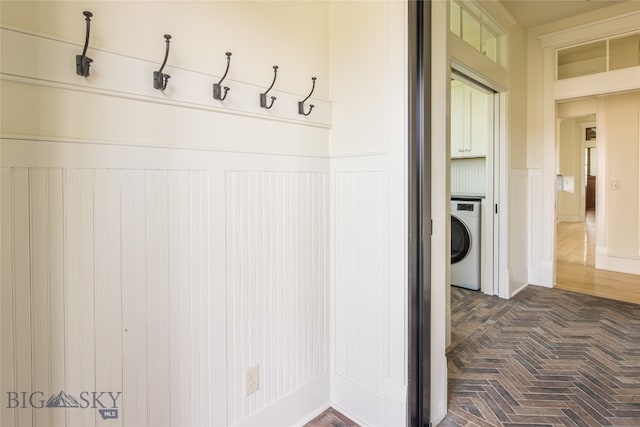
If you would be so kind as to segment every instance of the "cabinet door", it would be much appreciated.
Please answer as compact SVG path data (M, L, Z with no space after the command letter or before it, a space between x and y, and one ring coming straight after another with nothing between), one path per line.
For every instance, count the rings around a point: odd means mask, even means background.
M493 129L493 121L489 109L493 107L492 101L492 96L472 88L468 88L469 93L470 127L469 144L466 146L465 155L475 157L481 157L486 156L489 136Z
M465 90L464 86L451 86L451 157L462 157L465 153L465 119L465 114L468 114L468 109L465 104Z

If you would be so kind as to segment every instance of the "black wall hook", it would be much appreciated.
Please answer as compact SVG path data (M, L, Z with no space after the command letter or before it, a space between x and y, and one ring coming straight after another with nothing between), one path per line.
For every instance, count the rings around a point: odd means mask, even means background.
M161 73L166 64L168 58L171 35L166 33L164 36L166 43L166 51L163 63L159 70L153 72L153 84L155 89L164 90L166 89L168 80L170 77L170 75Z
M317 77L312 77L312 81L313 83L311 91L307 97L303 100L298 102L298 114L305 115L303 116L308 116L311 112L313 110L314 106L315 105L311 104L310 105L309 111L305 113L304 110L304 104L311 96L315 88L316 78Z
M229 70L230 63L230 59L232 54L231 52L226 52L227 61L227 65L224 74L218 83L213 83L213 95L214 99L222 101L226 99L228 91L229 91L229 87L225 86L222 88L221 84L226 77ZM224 95L222 95L222 89L224 89Z
M267 107L267 103L266 101L268 92L272 89L275 83L277 76L278 66L274 64L273 68L274 72L274 77L272 82L268 89L263 93L260 94L260 105L262 108L269 109L272 107L276 98L275 96L271 96L271 102Z
M93 60L86 56L88 45L90 33L90 27L91 17L94 15L89 11L84 11L83 14L85 16L86 24L86 34L84 46L83 51L81 55L76 55L76 73L81 76L88 77L90 73L90 67Z

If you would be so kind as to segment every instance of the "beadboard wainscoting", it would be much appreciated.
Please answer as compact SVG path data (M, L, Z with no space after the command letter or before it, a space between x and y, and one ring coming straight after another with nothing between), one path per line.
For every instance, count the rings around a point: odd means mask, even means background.
M335 329L335 374L375 395L381 395L381 370L383 363L381 351L383 340L388 341L381 326L389 321L383 317L382 301L388 301L388 237L388 220L387 173L375 171L336 172L335 179L335 260L340 259L335 268L335 291L334 295L336 323L343 326Z
M228 342L230 353L235 356L228 359L231 395L229 411L230 424L234 425L326 374L328 367L328 258L327 189L326 174L321 172L289 172L227 171L226 176L226 191L227 229L226 233L229 324ZM245 369L255 365L259 366L260 390L246 398Z
M486 157L476 157L478 158L460 159L451 159L451 195L473 195L484 196L486 193L487 180L486 171Z
M211 240L210 219L211 215L210 176L206 171L194 171L4 167L2 171L3 240L2 301L3 391L42 391L47 396L62 390L76 396L83 391L109 391L122 393L117 406L122 409L119 423L126 425L191 424L218 424L224 421L225 375L218 341L224 336L224 282L216 281L215 262L209 252ZM91 425L100 420L95 410L69 409L65 410L27 410L6 411L3 425L60 425Z
M543 198L543 178L541 169L529 169L527 179L528 201L527 205L529 218L528 230L529 252L528 257L529 283L532 284L549 286L547 280L550 275L550 270L553 266L553 260L543 260L543 247L545 244L542 233L543 227L543 217L539 214L542 208Z
M509 179L509 245L510 249L509 256L509 282L508 297L512 297L526 286L529 282L529 260L527 247L523 242L528 241L529 223L532 217L531 212L527 209L529 196L528 185L530 177L527 169L511 169Z
M328 161L321 158L264 155L3 139L2 144L2 350L2 391L42 391L44 399L61 391L76 397L83 391L118 391L118 420L103 420L96 410L75 408L61 409L2 408L2 425L233 425L252 424L289 425L311 416L328 406ZM246 369L259 365L259 392L246 396Z
M331 338L331 359L332 403L342 412L362 425L396 425L404 418L406 387L406 337L403 333L405 321L406 287L402 266L395 263L396 257L391 256L392 247L405 240L403 236L390 233L394 226L389 220L405 210L402 201L404 194L390 194L389 189L398 184L392 181L388 168L388 156L355 156L332 159L331 172Z

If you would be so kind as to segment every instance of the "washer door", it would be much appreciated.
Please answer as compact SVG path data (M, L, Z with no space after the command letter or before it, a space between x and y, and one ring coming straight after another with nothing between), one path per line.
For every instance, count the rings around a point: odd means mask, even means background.
M459 262L465 258L470 251L471 243L471 238L469 230L463 222L458 218L452 215L451 218L451 263L454 264Z

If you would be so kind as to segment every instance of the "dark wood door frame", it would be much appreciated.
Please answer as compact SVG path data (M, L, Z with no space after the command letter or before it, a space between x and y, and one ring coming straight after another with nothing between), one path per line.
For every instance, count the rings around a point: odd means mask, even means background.
M430 426L430 394L431 305L431 109L431 1L410 0L408 12L409 32L408 46L409 114L408 187L409 195L408 202L409 296L408 313L409 317L408 404L407 422L412 427Z

